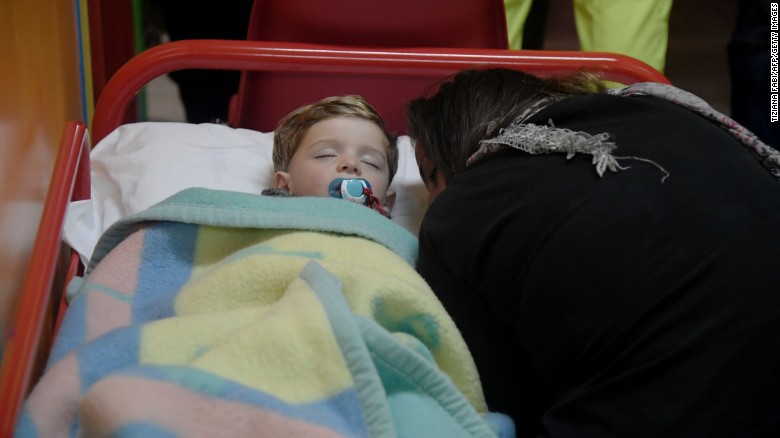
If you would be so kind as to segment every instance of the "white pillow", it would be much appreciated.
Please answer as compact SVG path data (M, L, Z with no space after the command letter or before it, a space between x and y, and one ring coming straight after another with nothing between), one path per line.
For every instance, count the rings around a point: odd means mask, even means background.
M259 194L265 188L272 186L273 167L271 158L273 134L234 128L216 124L195 124L171 122L143 122L120 126L96 145L90 155L91 181L91 199L71 203L67 209L63 233L63 240L79 253L84 263L88 261L101 234L116 221L127 215L141 211L185 188L199 187ZM425 209L427 192L420 178L409 136L401 136L399 140L399 163L397 172L390 187L397 193L391 219L416 235Z

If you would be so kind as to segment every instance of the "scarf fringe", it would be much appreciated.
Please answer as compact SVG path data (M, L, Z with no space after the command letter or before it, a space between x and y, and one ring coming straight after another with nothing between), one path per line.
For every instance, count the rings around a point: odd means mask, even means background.
M485 154L495 149L495 145L505 145L532 154L565 153L567 160L572 158L576 153L589 154L593 157L592 162L595 166L597 173L601 178L607 169L613 172L629 169L629 166L621 166L617 160L631 159L649 163L653 165L665 174L661 181L663 183L669 174L663 167L651 160L637 157L616 157L612 153L617 147L614 142L610 141L608 133L601 133L593 135L564 128L556 128L552 120L548 118L548 125L524 124L513 124L499 131L499 135L493 138L481 141Z

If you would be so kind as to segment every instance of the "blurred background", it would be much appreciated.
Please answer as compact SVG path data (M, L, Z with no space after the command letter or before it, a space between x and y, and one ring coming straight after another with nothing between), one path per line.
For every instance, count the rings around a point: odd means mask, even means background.
M669 26L669 39L665 75L677 86L697 94L723 113L730 114L730 80L726 48L734 28L737 14L737 0L680 0L673 2ZM548 50L578 50L579 46L571 0L535 0L526 22L524 46ZM148 94L148 118L164 121L186 121L184 106L178 96L178 85L167 76L150 83ZM164 31L160 16L149 30L152 42L156 37L165 40L169 36L157 34Z

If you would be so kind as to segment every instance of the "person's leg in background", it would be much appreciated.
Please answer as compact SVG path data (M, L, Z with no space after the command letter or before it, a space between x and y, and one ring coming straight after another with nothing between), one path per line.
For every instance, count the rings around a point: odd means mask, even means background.
M544 43L549 5L549 0L505 0L505 10L508 34L509 48L514 49L540 50L544 49Z
M532 4L534 0L505 0L505 12L507 24L507 29L509 45L509 49L522 49L523 40L523 36L526 20Z
M762 141L776 148L780 145L780 122L770 122L770 3L763 0L739 0L736 25L728 46L729 67L731 76L731 117L757 135Z
M222 39L245 40L253 0L231 0L218 5L204 0L153 0L152 5L161 7L165 27L172 41L187 39ZM237 92L241 72L222 70L179 70L168 75L177 83L186 113L187 121L191 123L218 122L227 122L231 96Z
M573 0L575 19L581 50L595 52L610 52L630 56L645 62L661 72L664 70L668 41L669 19L672 0Z

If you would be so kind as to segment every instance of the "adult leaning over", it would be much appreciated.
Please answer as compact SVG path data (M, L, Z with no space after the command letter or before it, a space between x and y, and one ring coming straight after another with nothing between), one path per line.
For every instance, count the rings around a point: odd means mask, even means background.
M513 416L520 436L765 436L780 429L780 168L780 154L694 96L663 84L637 84L618 91L604 92L596 78L586 73L543 79L503 68L462 72L441 85L435 94L409 103L410 135L415 139L418 165L431 197L420 231L419 269L453 317L475 357L490 409Z

